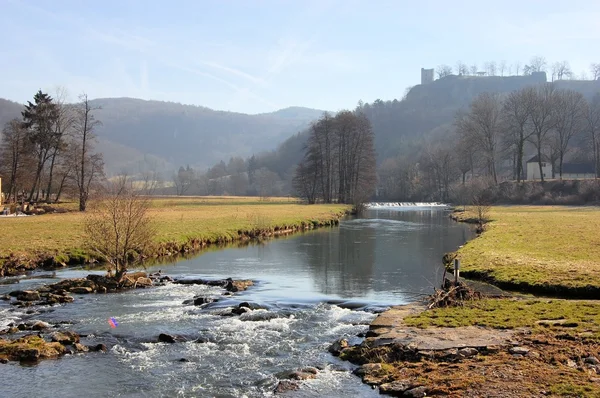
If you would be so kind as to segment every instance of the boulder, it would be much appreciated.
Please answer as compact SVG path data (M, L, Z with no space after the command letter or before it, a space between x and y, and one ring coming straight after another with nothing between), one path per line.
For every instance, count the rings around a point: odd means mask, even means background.
M75 342L74 347L77 352L88 352L89 350L90 349L86 346L80 343L76 343Z
M158 341L161 342L167 343L171 343L171 344L176 342L176 337L168 334L162 333L158 335Z
M423 386L419 386L411 389L404 392L403 396L418 398L425 397L427 394L427 388Z
M584 361L585 363L594 365L598 365L600 364L600 360L594 356L590 356L584 359Z
M245 313L253 311L250 308L246 307L239 307L237 308L232 309L231 313L237 315L241 315Z
M517 346L515 347L511 347L509 350L510 353L514 355L523 355L521 356L527 355L528 352L529 354L530 349L521 346Z
M89 351L98 352L102 351L103 352L107 352L107 346L101 343L94 346L88 346Z
M238 292L246 290L249 287L254 285L253 281L249 280L234 280L230 278L228 278L224 287L227 291L232 292Z
M345 339L339 339L331 345L328 349L328 350L331 354L335 356L339 356L342 351L347 348L348 348L349 344L347 340Z
M316 376L316 374L307 372L299 371L293 371L295 372L291 372L288 378L290 379L297 380L301 380L314 379Z
M401 396L408 390L414 387L414 384L408 380L399 380L388 383L380 384L379 389L380 393L395 396Z
M478 354L478 350L472 347L466 347L459 350L458 349L457 355L462 358L469 358L474 356Z
M151 279L146 277L141 277L136 280L135 285L138 288L152 287L153 283Z
M301 371L301 372L314 374L314 375L318 374L318 369L316 367L312 367L308 366L310 367L305 367L299 370Z
M113 291L119 289L118 283L115 279L111 278L101 275L90 274L85 278L95 283L99 291L101 286L107 289L104 291Z
M289 391L295 391L299 389L299 385L298 382L289 380L281 380L277 385L274 391L275 394L280 394L285 393Z
M2 295L1 297L0 295L0 300L7 301L8 301L12 298L8 295Z
M36 321L31 325L31 329L33 330L37 330L37 331L49 328L51 325L45 322L41 321Z
M20 361L27 362L35 362L39 360L40 358L40 352L38 349L34 348L32 349L23 349L21 350L17 353L19 362Z
M50 293L43 304L51 305L59 303L66 303L73 302L74 298L71 296L54 294Z
M93 289L90 287L78 286L80 287L72 287L68 290L72 293L77 294L88 294L93 293Z
M210 297L196 297L193 302L193 304L197 306L214 302L218 300L216 300Z
M362 377L368 374L380 372L382 370L382 366L381 363L367 363L356 369L353 373L358 376Z
M66 331L62 332L56 332L51 335L51 338L53 342L57 342L64 345L79 343L80 339L79 335L73 332L69 331Z
M39 292L35 291L20 291L18 295L16 297L18 301L38 301L40 300L40 296Z

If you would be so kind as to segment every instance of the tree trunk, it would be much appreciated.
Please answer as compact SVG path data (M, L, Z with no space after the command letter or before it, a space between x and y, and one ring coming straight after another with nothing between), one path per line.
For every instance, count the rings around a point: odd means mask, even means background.
M542 162L541 145L538 144L538 163L540 174L541 183L542 182L544 182L544 179Z
M523 160L524 144L522 140L519 144L518 148L517 161L517 182L521 182L523 174Z
M563 162L564 154L561 152L559 156L559 176L560 180L562 180L563 168Z
M51 158L51 162L50 166L48 183L44 200L47 202L51 201L50 200L51 190L52 188L53 170L55 163L57 152L55 150Z
M38 162L38 164L33 184L29 195L28 202L32 201L41 176L42 166L43 168L43 163L40 158Z

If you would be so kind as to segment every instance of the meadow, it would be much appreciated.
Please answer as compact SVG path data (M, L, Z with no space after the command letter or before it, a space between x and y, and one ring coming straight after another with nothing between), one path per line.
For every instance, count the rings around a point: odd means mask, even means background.
M504 287L533 292L582 295L587 296L586 291L597 292L600 287L600 207L528 206L493 206L490 210L484 233L458 250L457 254L461 261L461 276L484 279ZM468 209L465 213L459 214L459 218L474 217Z
M239 231L262 230L287 227L300 227L302 223L316 225L340 218L350 208L345 205L305 205L292 198L271 198L264 200L254 197L160 197L152 199L149 214L153 221L157 231L155 239L157 244L165 243L182 244L193 239L213 243L220 241L231 241L239 238ZM5 259L10 256L72 256L85 254L84 213L76 212L76 203L65 203L56 207L71 211L64 213L57 213L23 217L8 217L0 219L2 234L2 244L0 248L0 259Z

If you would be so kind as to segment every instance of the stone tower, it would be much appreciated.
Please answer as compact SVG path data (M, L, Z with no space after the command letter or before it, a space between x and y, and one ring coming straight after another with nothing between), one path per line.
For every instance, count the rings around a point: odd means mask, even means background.
M422 85L432 83L434 80L434 69L427 69L421 68L421 83Z

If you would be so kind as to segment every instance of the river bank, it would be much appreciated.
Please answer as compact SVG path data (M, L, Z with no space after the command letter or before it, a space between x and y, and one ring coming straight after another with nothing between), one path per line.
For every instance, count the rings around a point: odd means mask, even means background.
M286 198L274 198L263 202L256 198L234 198L174 197L153 199L150 212L159 232L148 254L148 258L169 258L178 254L196 252L210 246L268 238L339 224L339 220L351 210L347 205L303 205ZM1 219L3 234L3 244L0 248L0 276L19 275L38 268L51 269L96 262L96 255L85 247L83 231L84 214L75 212L37 216Z
M600 302L589 300L574 300L578 297L599 298L595 293L600 285L600 263L597 256L600 245L600 237L597 233L600 217L600 208L576 208L512 206L491 208L484 232L463 246L455 253L445 256L446 261L458 256L461 261L461 276L476 277L513 290L530 293L543 293L566 297L559 299L517 297L485 298L463 302L459 306L431 309L422 304L395 307L378 316L371 324L367 339L360 344L338 350L340 357L361 366L356 372L365 383L379 387L380 392L396 396L448 396L461 397L549 396L600 397ZM455 213L452 217L463 222L475 217L468 211Z

